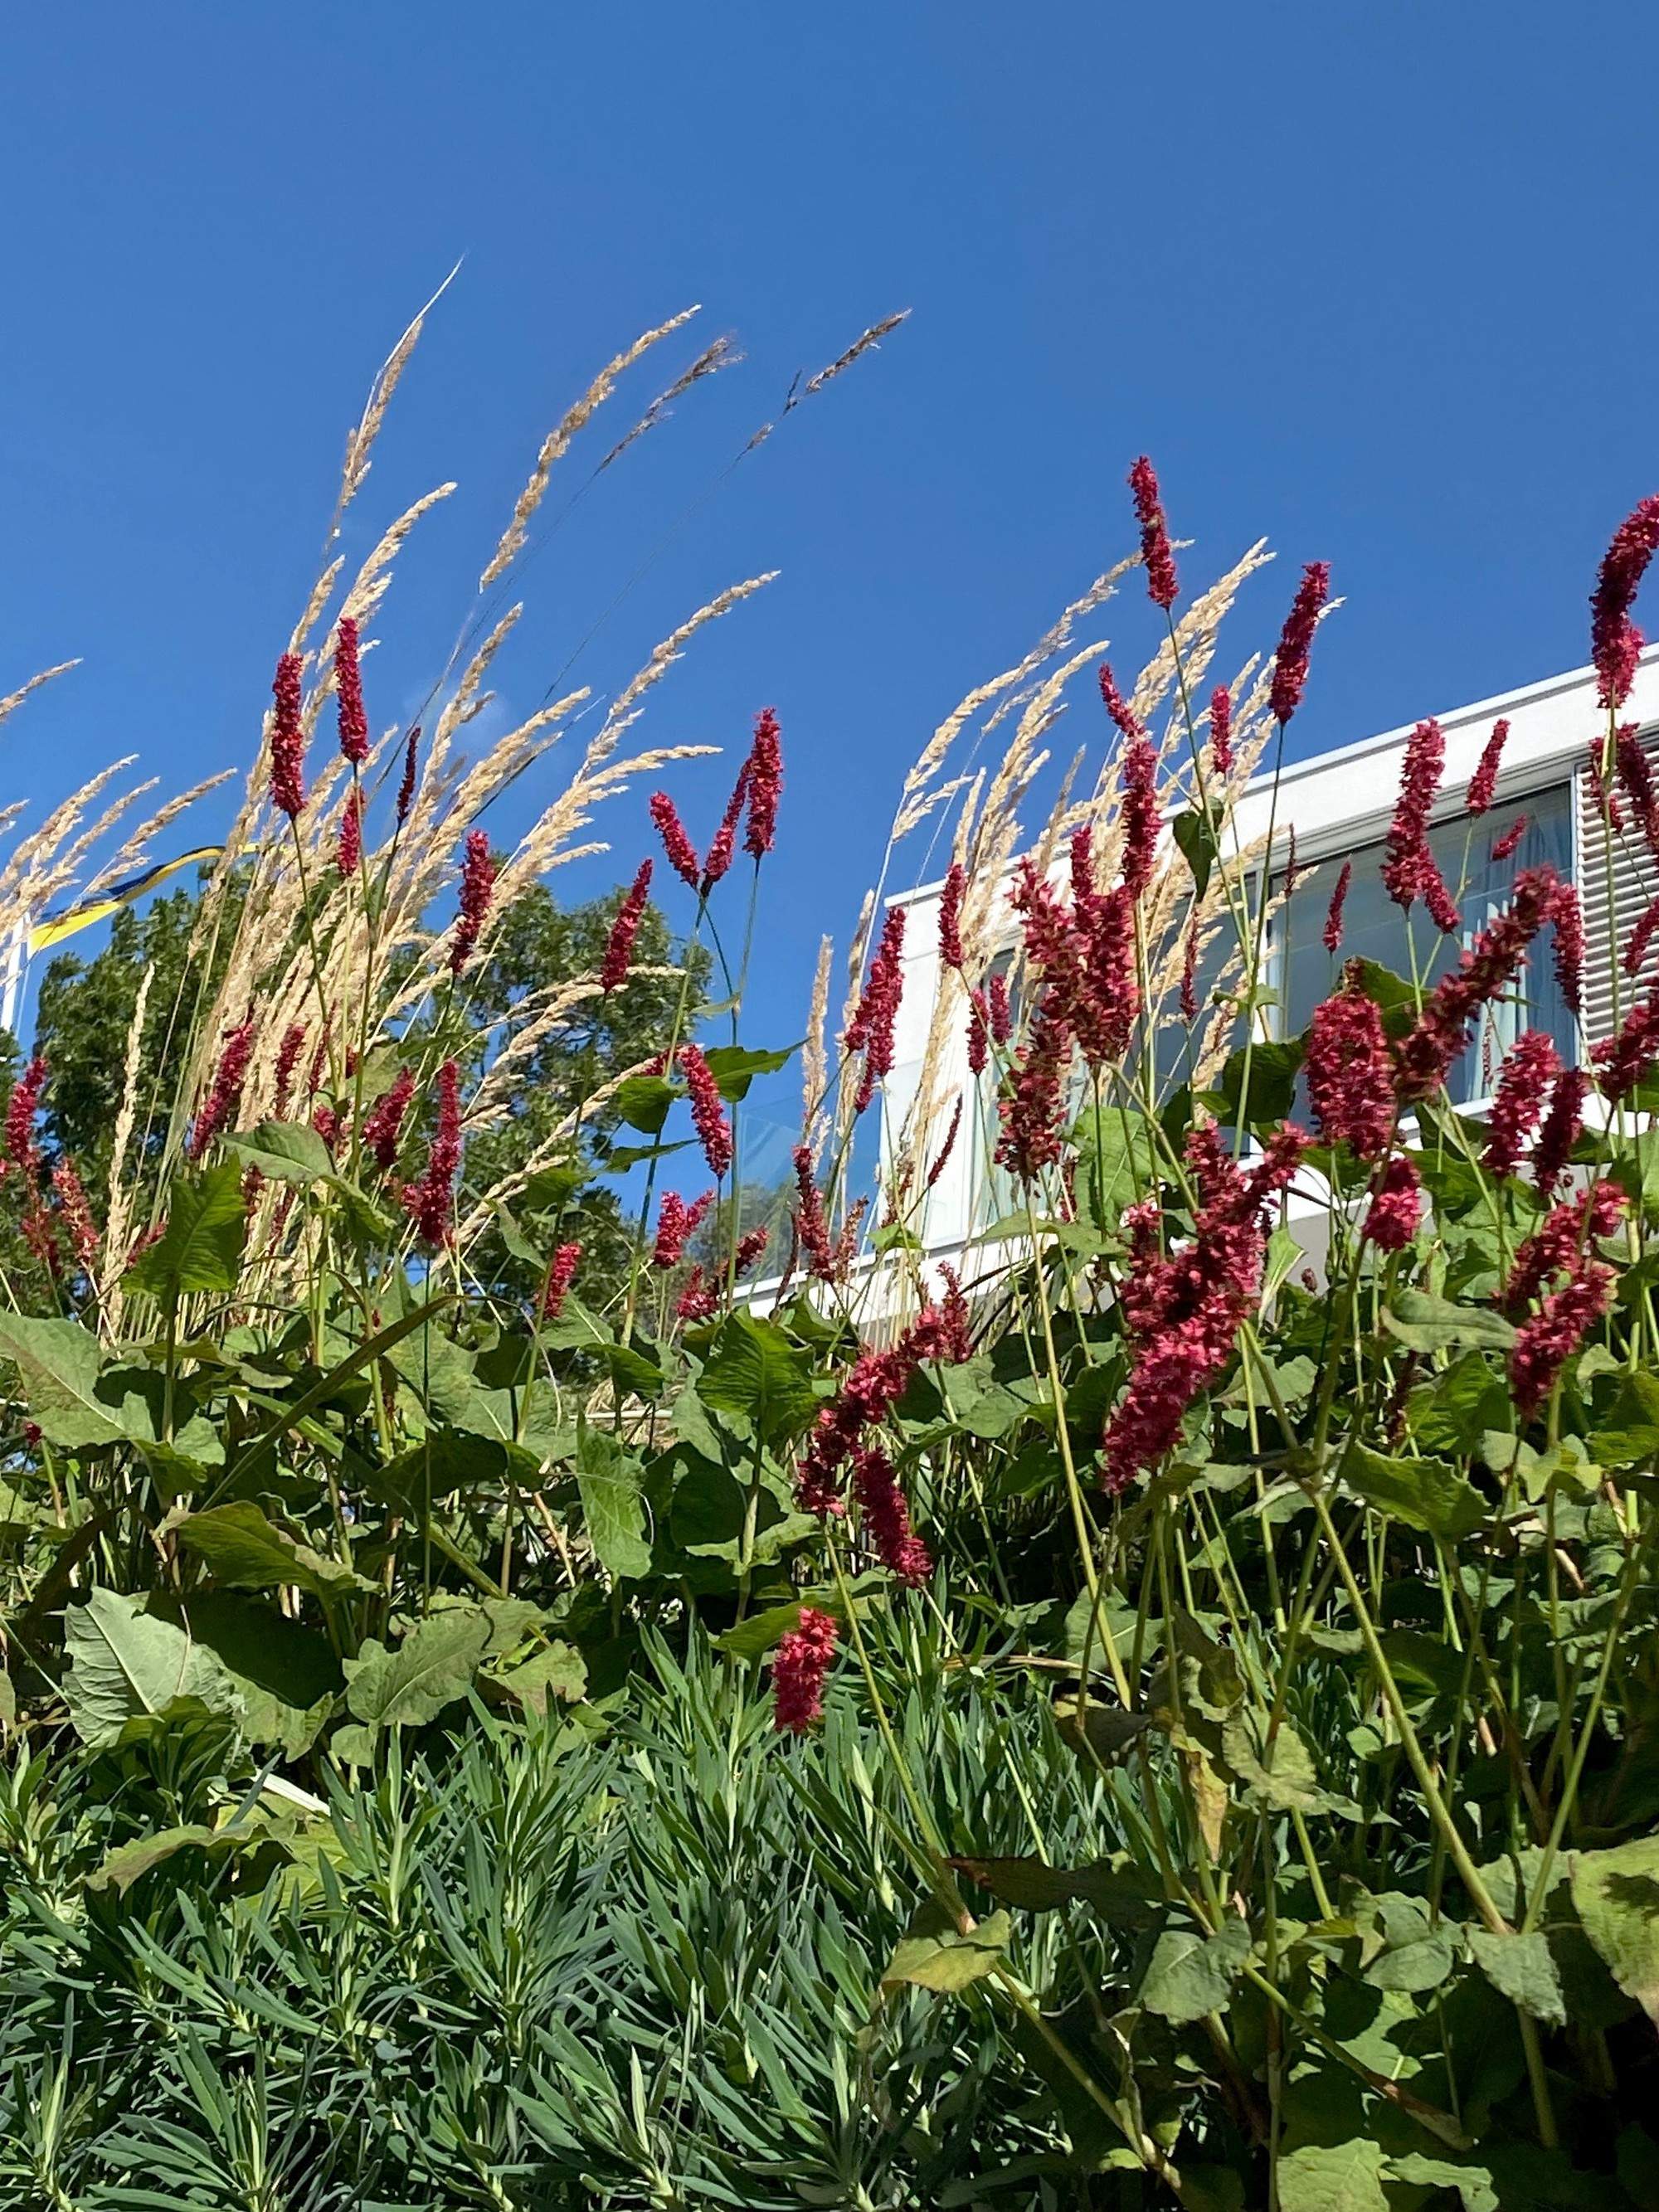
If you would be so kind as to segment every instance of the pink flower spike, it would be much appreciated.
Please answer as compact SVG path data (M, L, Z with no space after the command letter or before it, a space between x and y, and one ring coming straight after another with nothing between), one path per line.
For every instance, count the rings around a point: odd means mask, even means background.
M1516 1172L1528 1141L1539 1127L1548 1089L1560 1073L1560 1060L1552 1039L1543 1031L1530 1029L1517 1040L1504 1063L1488 1117L1483 1164L1488 1174L1499 1180Z
M407 822L416 793L417 770L417 750L422 732L418 725L410 728L406 741L404 764L396 800L395 817L397 826L400 830Z
M1144 727L1120 692L1109 664L1103 662L1098 672L1098 683L1102 698L1110 718L1126 740L1131 742L1147 738Z
M453 931L448 964L452 974L459 977L472 954L493 901L496 874L487 832L475 828L466 837L459 902L459 915Z
M741 768L721 820L708 851L700 883L700 893L704 898L729 871L734 855L737 829L743 812L747 792L748 768L746 763Z
M540 1306L540 1318L543 1322L553 1322L559 1319L582 1255L583 1247L580 1242L574 1241L559 1245L549 1263Z
M453 1241L454 1182L461 1160L461 1121L459 1064L453 1059L445 1061L437 1073L439 1112L425 1170L420 1180L405 1186L401 1200L423 1243L436 1250Z
M1412 1161L1402 1154L1391 1158L1374 1187L1363 1233L1383 1251L1402 1251L1414 1237L1422 1216L1423 1202L1419 1176Z
M1167 613L1178 594L1177 574L1157 477L1151 459L1142 454L1133 464L1127 477L1140 529L1142 554L1150 599Z
M1500 863L1512 857L1521 843L1528 824L1528 817L1522 813L1493 844L1491 857L1493 863Z
M1231 698L1228 688L1224 685L1215 688L1211 698L1210 750L1215 772L1224 779L1231 774L1234 758L1231 739Z
M719 1184L731 1167L734 1155L731 1128L714 1074L702 1050L693 1043L680 1047L678 1061L687 1087L693 1121L710 1172Z
M1341 945L1346 902L1352 875L1352 862L1346 860L1337 878L1329 903L1322 933L1322 940L1327 951L1334 957Z
M346 794L340 818L337 854L337 872L342 880L349 881L357 874L362 861L362 794L359 787L354 787Z
M744 843L744 850L757 860L773 850L782 779L780 726L775 711L769 707L757 716L748 765L747 792L748 815Z
M945 965L960 970L963 964L963 950L960 930L961 908L966 884L966 872L962 863L955 860L949 868L940 899L939 927L941 960Z
M363 1146L383 1172L389 1172L396 1164L404 1122L415 1091L416 1079L413 1068L401 1067L391 1085L378 1098L362 1121L362 1135Z
M227 1033L209 1095L195 1119L185 1157L193 1163L202 1159L212 1140L238 1114L252 1047L254 1025L251 1019Z
M1591 659L1598 672L1600 703L1614 712L1628 696L1644 642L1642 634L1630 618L1630 611L1648 565L1659 544L1659 495L1642 500L1615 532L1602 561L1591 601Z

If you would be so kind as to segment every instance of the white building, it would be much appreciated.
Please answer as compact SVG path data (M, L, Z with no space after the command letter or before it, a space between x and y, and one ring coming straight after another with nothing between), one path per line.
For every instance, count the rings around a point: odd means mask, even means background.
M1507 1010L1511 1033L1528 1025L1549 1030L1565 1060L1577 1058L1610 1027L1607 869L1589 771L1591 742L1607 728L1592 670L1580 669L1438 715L1446 742L1445 772L1431 841L1449 884L1462 886L1463 939L1441 945L1443 965L1504 906L1517 870L1547 860L1580 886L1588 936L1583 1019L1576 1021L1561 999L1547 958L1529 964L1525 1006ZM1268 949L1284 1035L1297 1035L1333 984L1334 963L1321 940L1331 893L1344 860L1354 862L1341 955L1362 954L1399 973L1409 973L1406 916L1385 896L1379 876L1382 842L1395 803L1409 728L1395 729L1286 766L1279 777L1275 867L1283 866L1284 831L1295 828L1297 885L1270 933ZM988 1152L994 1121L967 1066L964 1037L945 1079L959 1086L965 1102L958 1141L927 1200L920 1231L928 1256L983 1274L989 1260L983 1232L1008 1206ZM884 1144L900 1129L915 1096L938 978L938 907L940 882L897 895L908 911L903 994L887 1092ZM1659 890L1659 869L1629 829L1613 854L1613 922L1620 944ZM1510 721L1497 801L1473 826L1463 807L1468 782L1498 718ZM1659 754L1659 647L1644 654L1623 718L1640 726L1650 750ZM1491 1086L1493 1060L1508 1038L1489 1034L1453 1075L1455 1101L1477 1109ZM1266 832L1272 781L1261 775L1242 798L1236 819L1243 844ZM1524 813L1527 824L1513 857L1492 863L1492 844ZM1433 935L1418 908L1413 927L1420 959Z

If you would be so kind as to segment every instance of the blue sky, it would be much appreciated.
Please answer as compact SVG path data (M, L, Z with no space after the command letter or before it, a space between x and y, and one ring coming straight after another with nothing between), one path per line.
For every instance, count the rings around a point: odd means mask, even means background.
M1121 477L1137 451L1154 454L1194 579L1265 532L1285 557L1254 589L1234 634L1239 653L1273 637L1299 561L1326 556L1348 605L1322 634L1298 744L1334 744L1583 659L1585 593L1611 526L1659 477L1651 106L1659 20L1638 5L1075 5L640 6L579 10L517 0L85 6L8 14L0 43L8 307L0 360L0 691L39 665L80 653L86 663L4 732L7 793L46 802L115 752L137 750L169 787L249 754L275 657L313 572L345 428L386 346L455 258L465 260L404 387L347 546L358 551L409 496L444 477L463 487L406 555L368 672L372 719L391 720L443 659L538 437L599 364L640 329L695 299L749 354L612 471L525 574L528 612L500 676L513 705L532 704L589 633L574 677L614 685L677 619L729 580L777 567L773 590L719 628L654 696L651 736L739 744L755 708L778 706L789 776L750 1042L794 1036L819 929L844 933L878 855L897 781L935 720L972 683L1015 659L1068 597L1131 541ZM724 465L789 384L897 307L915 311L903 331L717 486ZM611 814L615 860L569 872L573 896L615 882L646 847L642 790ZM677 781L694 830L708 830L729 772L722 763ZM1153 635L1138 601L1110 625L1126 660Z

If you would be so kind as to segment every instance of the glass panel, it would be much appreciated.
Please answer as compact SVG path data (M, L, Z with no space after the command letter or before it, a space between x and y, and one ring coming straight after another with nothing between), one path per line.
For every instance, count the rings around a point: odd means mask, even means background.
M1293 892L1280 934L1285 1035L1299 1034L1335 981L1343 959L1362 956L1409 979L1415 970L1426 984L1456 964L1460 953L1506 905L1516 872L1547 861L1567 878L1572 872L1571 788L1565 784L1534 793L1472 823L1462 817L1437 826L1430 833L1431 849L1462 912L1463 927L1457 938L1443 937L1418 905L1408 917L1388 896L1381 880L1382 842L1355 850L1341 949L1334 960L1322 943L1326 915L1343 860L1340 855L1309 869ZM1577 1055L1575 1023L1557 985L1547 949L1523 970L1517 995L1492 1008L1447 1085L1455 1101L1464 1104L1490 1097L1503 1054L1522 1029L1536 1026L1550 1035L1565 1060ZM1513 858L1493 865L1490 847L1523 810L1528 828Z

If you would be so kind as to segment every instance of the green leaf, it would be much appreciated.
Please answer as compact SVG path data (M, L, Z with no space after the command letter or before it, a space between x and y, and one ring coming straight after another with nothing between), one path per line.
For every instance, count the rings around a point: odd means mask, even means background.
M227 1591L201 1591L179 1600L152 1595L148 1610L179 1623L198 1644L210 1651L221 1662L244 1710L241 1729L249 1743L279 1746L287 1758L298 1759L311 1747L327 1719L343 1684L339 1661L322 1632L277 1613L272 1605Z
M1077 1190L1091 1224L1103 1230L1115 1230L1123 1207L1157 1184L1157 1155L1145 1118L1131 1109L1091 1103L1077 1118L1071 1136L1079 1151Z
M573 1645L556 1639L516 1666L491 1678L497 1686L539 1715L545 1715L550 1698L572 1703L582 1697L588 1676L585 1662Z
M1601 1467L1618 1467L1648 1460L1659 1453L1659 1379L1643 1369L1626 1376L1603 1422L1588 1439L1592 1458Z
M810 1359L774 1322L740 1310L727 1316L714 1338L706 1367L697 1383L698 1394L706 1406L744 1415L769 1443L798 1433L811 1419L819 1401L811 1380Z
M621 1174L650 1160L665 1158L690 1147L693 1139L686 1139L669 1143L655 1143L634 1146L612 1146L607 1150L600 1164L601 1171L607 1174Z
M246 1211L241 1193L241 1168L234 1158L217 1164L197 1176L179 1175L172 1182L167 1225L161 1237L128 1273L129 1285L164 1300L192 1292L233 1291L239 1279L246 1228Z
M185 1516L174 1523L180 1543L201 1558L216 1581L226 1587L259 1589L293 1586L325 1601L352 1589L370 1587L349 1565L330 1559L269 1521L253 1500L239 1500Z
M81 1740L94 1749L114 1741L127 1722L141 1717L164 1717L180 1700L192 1700L215 1712L240 1714L235 1689L219 1659L174 1623L145 1612L142 1598L100 1587L64 1612L64 1636L69 1661L64 1687L71 1722Z
M1230 1917L1215 1935L1206 1937L1189 1929L1168 1929L1158 1939L1138 1992L1142 2006L1176 2026L1184 2026L1227 2006L1232 1984L1252 1950L1249 1930L1244 1922Z
M1223 1725L1222 1747L1224 1760L1246 1789L1246 1802L1252 1807L1315 1813L1340 1811L1358 1818L1359 1808L1325 1790L1320 1784L1313 1759L1303 1737L1287 1720L1282 1719L1269 1747L1266 1736L1265 1717L1250 1708L1239 1708Z
M1079 1868L1058 1868L1030 1857L953 1857L949 1863L1005 1903L1032 1911L1051 1911L1073 1901L1084 1901L1101 1910L1115 1927L1148 1925L1160 1893L1157 1885L1127 1852Z
M1152 1725L1152 1716L1104 1704L1094 1698L1080 1709L1078 1698L1066 1694L1054 1700L1053 1711L1059 1732L1073 1750L1091 1765L1097 1761L1108 1765L1125 1753L1132 1744Z
M233 1832L221 1832L199 1824L185 1824L164 1830L111 1850L85 1881L88 1890L96 1893L112 1888L123 1896L136 1881L181 1850L191 1847L229 1849L249 1839Z
M333 1179L336 1164L319 1133L307 1125L267 1120L252 1130L228 1138L228 1148L247 1164L257 1168L268 1180L303 1186Z
M1237 1125L1242 1102L1247 1106L1249 1126L1283 1120L1291 1111L1304 1050L1303 1040L1296 1038L1273 1042L1255 1041L1248 1053L1249 1098L1243 1100L1248 1054L1243 1046L1232 1054L1224 1066L1215 1091L1207 1095L1222 1119Z
M344 1661L349 1711L373 1729L392 1725L422 1725L465 1694L490 1638L490 1622L480 1607L454 1607L434 1613L411 1628L392 1649L374 1638L366 1639L356 1656Z
M1521 2009L1549 2026L1565 2026L1567 2014L1559 1972L1545 1936L1540 1930L1525 1934L1494 1933L1483 1929L1470 1929L1469 1942L1473 1958L1495 1987Z
M613 1092L611 1103L618 1119L629 1127L653 1139L659 1135L678 1092L678 1087L665 1077L640 1075L625 1079Z
M1440 1459L1388 1456L1358 1446L1344 1455L1341 1472L1347 1485L1372 1504L1414 1529L1455 1542L1484 1525L1488 1510L1480 1492L1449 1462Z
M640 1462L611 1433L584 1425L579 1432L575 1460L576 1478L583 1507L586 1537L601 1565L614 1579L642 1578L649 1573L652 1553L645 1537L646 1519Z
M798 1044L787 1048L768 1051L732 1045L709 1048L704 1055L722 1098L730 1104L742 1102L757 1074L777 1073L787 1065L799 1048Z
M1188 810L1176 817L1170 825L1173 839L1187 860L1193 876L1195 896L1203 897L1218 852L1214 822L1208 811Z
M939 1993L957 1993L997 1970L1004 1962L1012 1926L1006 1912L997 1911L965 1934L957 1928L940 1906L932 1904L923 1908L896 1947L881 1979L884 1987L904 1982Z
M1383 1311L1382 1321L1389 1332L1410 1349L1427 1352L1459 1346L1505 1351L1514 1343L1515 1328L1501 1316L1485 1308L1465 1305L1419 1291L1401 1288L1395 1293L1391 1306Z
M1382 2180L1385 2154L1381 2142L1363 2135L1334 2145L1305 2144L1281 2154L1277 2169L1279 2212L1389 2212Z
M1656 2024L1659 2024L1659 1834L1607 1850L1574 1853L1571 1877L1573 1902L1589 1939L1625 1994L1641 2005Z
M97 1340L79 1322L0 1314L0 1355L16 1363L30 1413L48 1441L67 1449L89 1449L131 1439L134 1433L129 1416L120 1404L110 1404L99 1395L97 1386L105 1364Z

